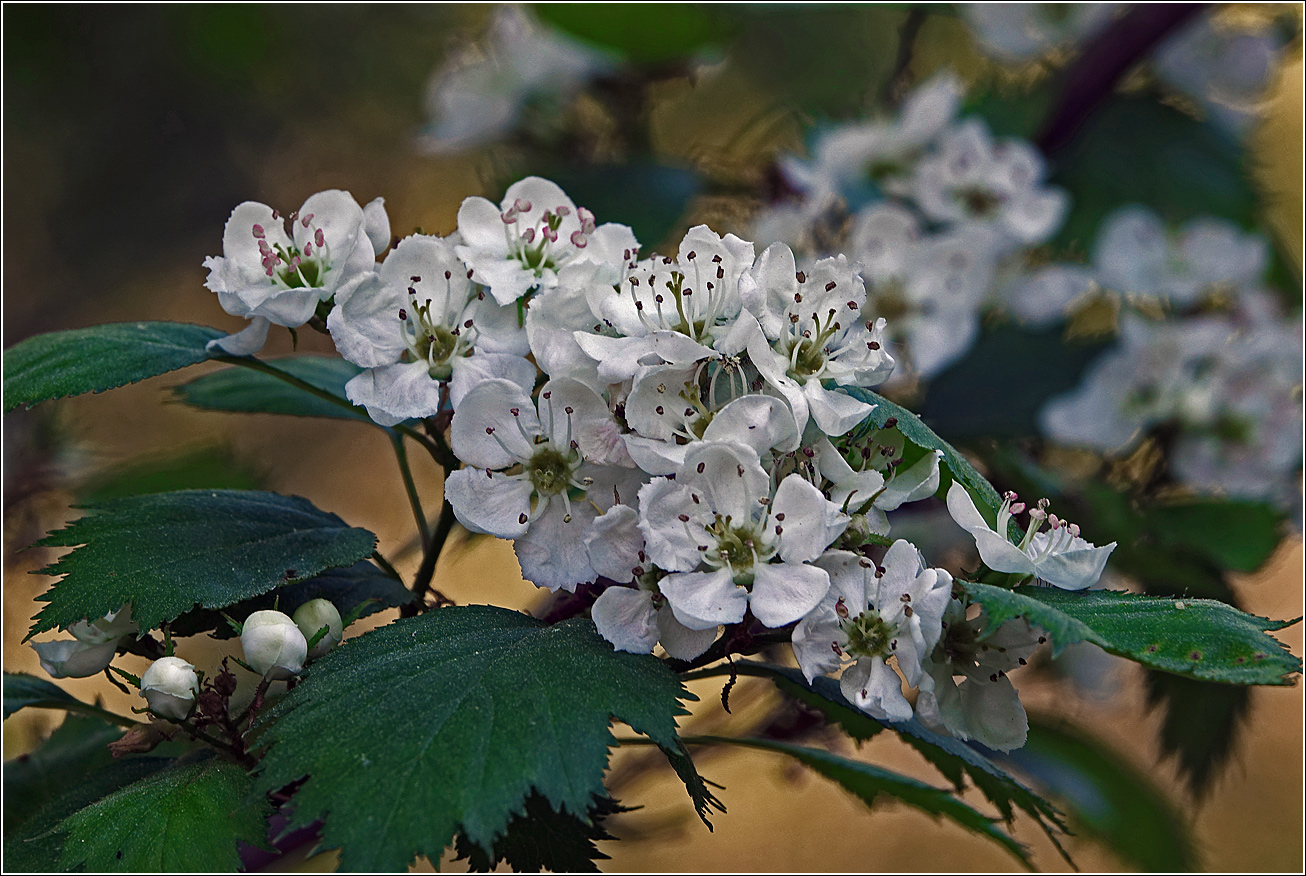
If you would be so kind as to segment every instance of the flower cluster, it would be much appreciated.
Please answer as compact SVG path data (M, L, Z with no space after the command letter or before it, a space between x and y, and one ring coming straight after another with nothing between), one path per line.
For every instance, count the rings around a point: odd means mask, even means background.
M1150 432L1163 425L1177 428L1169 466L1175 478L1202 492L1291 503L1290 474L1300 466L1302 434L1301 380L1303 335L1301 321L1283 316L1274 295L1262 286L1269 256L1264 240L1217 219L1198 218L1172 232L1149 210L1131 205L1108 216L1097 239L1091 265L1050 265L1030 281L1051 289L1071 285L1056 274L1074 274L1074 283L1128 293L1118 343L1090 367L1079 389L1050 401L1040 415L1043 432L1061 443L1086 446L1107 453L1127 453ZM1159 303L1171 311L1170 319L1158 320L1128 306L1128 301Z
M824 130L812 146L810 159L783 161L782 172L799 197L767 209L756 220L753 233L759 238L785 240L810 259L827 252L844 251L868 287L868 312L889 319L889 338L906 358L910 373L932 377L966 352L978 333L980 309L989 298L998 272L1007 264L1020 261L1028 249L1047 241L1059 228L1067 206L1066 193L1044 184L1044 161L1029 143L1016 139L995 140L980 118L955 119L961 93L958 79L945 72L923 84L907 98L897 118L849 124Z
M449 444L462 466L446 478L446 497L465 528L512 540L524 577L553 591L598 584L592 615L599 632L619 649L691 660L707 652L724 627L792 629L793 648L807 677L840 671L848 699L879 719L902 720L913 714L898 679L937 697L933 724L1004 746L1020 721L998 706L1006 736L952 700L980 701L980 683L955 685L952 679L990 670L991 659L971 656L982 634L945 634L950 606L964 604L947 571L929 568L914 545L891 538L890 512L937 493L941 452L910 453L895 420L876 430L858 429L875 407L848 389L873 387L889 378L895 363L886 346L891 323L875 309L862 276L844 256L822 258L800 268L790 247L777 242L758 254L750 241L701 226L688 230L674 256L645 256L629 227L600 223L552 182L531 176L511 186L500 203L468 197L449 238L414 235L399 241L381 262L317 293L326 326L342 356L364 369L346 385L346 394L385 426L448 414ZM1030 534L1018 546L989 530L963 490L948 502L991 568L1078 589L1095 581L1112 547L1093 548L1053 516L1032 512ZM962 126L925 168L937 215L966 208L944 189L966 185L967 143L994 161L1017 162L1006 149L993 154L977 128ZM272 678L295 673L306 646L287 618L265 627L256 615L245 624L246 651L254 668ZM1021 199L1059 199L1036 188L1033 176L995 196L995 211L955 232L1011 241L1020 234ZM360 210L352 233L367 237ZM1004 506L999 526L1018 510Z

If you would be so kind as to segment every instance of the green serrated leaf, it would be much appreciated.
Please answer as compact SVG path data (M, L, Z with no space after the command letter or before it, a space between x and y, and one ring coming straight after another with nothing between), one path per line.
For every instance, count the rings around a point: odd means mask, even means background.
M68 835L58 862L63 870L81 867L100 872L236 871L240 866L237 840L256 846L264 845L269 804L250 796L252 780L241 767L215 756L196 763L178 763L118 790L68 816L55 830Z
M114 761L101 769L94 771L85 779L66 789L59 789L51 800L38 808L13 832L6 832L3 845L3 869L7 872L52 872L61 869L60 858L66 836L54 828L67 817L114 792L169 766L169 759L156 757L130 757Z
M399 870L420 854L436 860L458 831L481 848L491 848L533 788L556 810L582 815L603 788L602 779L612 738L608 725L614 716L667 749L679 746L674 717L685 712L678 700L693 699L672 673L652 656L616 652L584 618L549 626L518 612L488 606L447 607L382 627L346 642L313 666L307 677L265 715L260 743L267 747L257 788L266 792L308 776L294 800L294 826L324 820L323 844L342 848L342 867L357 870Z
M141 630L149 630L198 606L218 609L288 583L313 577L325 569L349 565L372 554L376 537L366 530L348 527L338 516L319 510L303 498L256 491L196 490L138 496L85 505L91 513L37 543L44 546L80 546L41 573L66 576L38 599L49 603L37 616L29 635L116 611L129 602Z
M737 660L735 667L739 673L771 678L785 692L803 691L802 700L822 712L833 722L849 733L870 734L866 721L895 730L960 790L967 776L1009 823L1016 807L1030 815L1062 854L1066 856L1057 835L1065 832L1065 826L1056 808L1015 779L991 760L960 740L933 732L914 718L904 723L879 722L852 706L843 696L836 680L820 676L809 686L799 669Z
M1055 654L1072 642L1089 641L1111 653L1157 669L1193 678L1233 684L1292 685L1291 675L1301 672L1302 661L1264 631L1282 629L1291 622L1273 621L1249 615L1217 600L1161 598L1114 591L1097 590L1072 592L1052 587L1027 585L1012 589L959 581L975 601L983 605L994 627L1011 618L1024 617L1047 632L1054 642Z
M456 860L468 860L468 869L473 872L489 872L501 861L507 863L514 872L599 872L595 861L609 858L595 847L595 841L615 839L602 825L606 816L627 810L610 797L596 798L585 819L570 813L555 811L541 795L533 793L525 800L523 813L513 817L504 834L495 842L491 853L471 843L462 834L455 840Z
M12 804L4 807L4 831L8 834L64 789L80 783L91 773L110 764L114 760L105 746L123 736L123 729L98 718L69 714L57 729L34 750L5 762L3 772L4 797Z
M222 610L200 609L183 614L170 626L174 635L187 636L207 631L220 640L240 635L223 615L241 620L256 611L271 609L277 604L282 612L291 615L303 604L317 598L323 598L333 603L344 618L357 609L359 617L365 617L388 608L401 607L410 603L414 595L403 584L385 573L369 561L361 561L350 566L328 570L312 578L288 584L268 593L238 602Z
M1027 868L1033 869L1026 848L999 827L997 820L984 815L960 800L948 789L941 789L896 773L868 764L838 756L822 749L811 748L775 740L759 739L734 739L719 737L699 737L695 739L731 744L783 753L793 757L856 795L870 806L881 792L932 815L947 817L966 828L994 840L1006 848Z
M1193 842L1182 817L1164 793L1111 750L1062 721L1051 721L1031 715L1027 743L1021 748L997 757L1019 771L1041 790L1064 804L1080 834L1099 840L1130 863L1144 871L1190 872L1199 864Z
M210 357L205 344L226 334L216 329L196 325L164 322L139 322L110 324L34 336L18 343L3 353L3 395L6 414L21 405L30 407L41 402L63 397L108 390L204 361Z
M723 813L727 812L725 806L709 789L705 780L697 772L688 749L682 743L675 748L661 748L673 769L684 784L694 806L696 813L710 832L714 829L708 818L708 813L714 809Z
M941 451L943 455L942 464L970 494L980 509L988 508L994 519L1002 503L1001 497L989 481L949 443L941 438L914 413L872 391L856 387L841 388L851 396L876 407L853 434L873 428L885 428L887 420L894 419L898 430L907 440L920 447ZM1009 537L1018 542L1023 534L1014 520L1009 525ZM951 481L942 478L937 495L945 495Z
M192 406L217 411L284 414L296 416L334 418L372 422L365 409L333 403L310 394L271 375L242 367L230 367L173 388L180 400ZM360 372L361 368L339 357L305 355L266 360L266 364L273 366L345 401L344 385Z

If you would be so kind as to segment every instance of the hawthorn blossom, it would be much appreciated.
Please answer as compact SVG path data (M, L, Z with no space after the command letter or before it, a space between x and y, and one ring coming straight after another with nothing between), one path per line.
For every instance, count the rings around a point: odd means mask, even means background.
M435 415L447 390L455 408L474 383L491 376L508 378L529 389L534 383L535 369L523 356L528 352L525 335L517 324L515 308L500 306L472 284L450 241L432 236L413 235L400 242L373 276L340 292L327 322L338 351L346 359L366 369L346 383L346 397L366 408L374 421L389 427L408 419Z
M1059 44L1080 41L1103 29L1109 22L1118 4L1110 3L1063 4L1059 3L967 3L959 6L959 10L972 35L984 51L1006 62L1021 62L1040 56Z
M298 211L283 219L276 210L258 202L244 202L233 211L224 228L223 256L205 258L204 265L210 272L204 284L218 295L219 302L227 313L253 320L246 330L209 344L233 355L250 355L263 347L270 324L297 327L312 318L320 304L362 282L373 271L378 252L368 230L380 237L380 223L389 224L382 205L370 206L368 215L347 191L331 190L312 195Z
M890 528L887 512L895 510L904 503L920 501L934 495L940 482L939 465L943 452L936 450L927 453L908 468L900 470L902 439L899 433L891 433L897 435L896 456L894 446L887 441L882 445L871 438L864 442L863 469L854 469L840 451L823 435L816 443L816 455L819 472L829 484L827 492L831 500L852 517L849 530L884 537L889 534ZM876 437L882 436L886 430L882 430Z
M513 539L524 577L543 587L573 591L578 584L593 582L596 576L584 540L596 516L613 503L613 490L633 495L639 475L618 465L625 458L618 428L604 400L587 386L569 378L554 378L543 386L535 403L520 386L507 379L486 379L468 392L453 418L451 430L452 449L467 466L449 476L445 490L459 521L472 531Z
M861 311L866 301L866 287L843 256L819 260L809 272L797 271L792 250L780 242L767 248L741 286L741 296L762 329L748 340L748 356L766 381L788 400L800 430L805 428L809 415L826 434L841 435L866 417L874 406L824 387L821 380L831 380L839 385L874 386L888 377L895 363L884 346L885 319L866 320Z
M612 223L597 226L592 212L575 206L558 185L533 175L511 185L499 207L483 197L467 197L458 211L458 231L464 241L455 250L472 270L472 279L486 286L499 304L508 305L536 290L557 286L560 272L568 265L587 262L607 269L612 283L620 279L621 254L637 252L639 247L629 227Z
M68 629L73 638L31 644L39 658L41 667L54 678L79 678L93 676L105 670L116 656L118 646L123 639L139 632L139 627L133 619L130 604L97 620L84 619L71 625Z
M660 568L672 572L658 582L677 619L688 628L701 630L742 620L747 610L768 627L780 627L803 616L817 604L829 587L829 573L811 563L843 532L849 518L799 474L790 474L772 491L770 476L762 469L752 448L732 443L702 443L689 452L675 479L656 478L639 490L640 522L649 558Z
M829 573L832 587L819 604L798 623L791 636L794 653L809 684L817 675L833 673L846 666L839 682L845 698L877 719L902 722L911 719L913 709L902 693L898 675L886 661L893 656L903 677L913 688L921 685L924 675L922 664L940 638L944 611L951 595L952 578L946 571L926 567L918 550L907 541L897 540L889 547L880 566L859 554L843 551L829 551L813 563Z
M1030 657L1045 638L1023 618L1013 619L992 630L986 613L981 611L969 620L966 604L957 595L948 601L942 620L943 633L932 653L922 662L924 672L916 705L916 713L927 726L945 731L962 740L973 739L991 748L1006 752L1020 747L1027 741L1028 719L1018 694L1007 675L1013 669L1027 664Z
M1033 576L1062 589L1083 590L1098 580L1116 543L1098 547L1080 537L1078 525L1057 519L1056 514L1047 514L1045 500L1029 511L1030 523L1019 545L1010 543L1006 536L1008 522L1014 514L1024 510L1024 503L1017 503L1015 493L1007 493L998 512L996 528L990 528L980 514L966 489L954 481L948 492L947 507L954 520L974 537L982 560L995 571ZM1045 519L1050 525L1050 531L1041 530Z

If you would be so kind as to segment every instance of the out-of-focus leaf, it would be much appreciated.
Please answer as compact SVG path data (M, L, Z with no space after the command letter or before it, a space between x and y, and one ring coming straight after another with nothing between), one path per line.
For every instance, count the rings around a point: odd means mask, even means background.
M346 642L313 665L307 677L264 715L260 743L267 747L257 788L265 792L309 776L296 795L292 828L323 819L323 845L342 848L342 867L360 870L398 870L420 854L436 859L457 832L480 848L491 848L533 789L557 811L585 813L596 795L602 795L613 716L668 750L680 746L674 718L685 711L678 700L692 698L672 672L654 657L614 651L588 620L574 619L550 626L518 612L487 606L447 607L382 627Z
M575 203L592 210L600 222L614 222L630 226L646 255L668 238L688 208L690 200L701 190L702 180L689 168L637 160L625 164L592 166L583 169L557 168L548 175L565 190Z
M1163 710L1164 715L1160 737L1163 751L1175 759L1192 792L1198 795L1205 793L1231 755L1243 721L1250 708L1251 691L1247 688L1197 680L1150 670L1145 674L1149 705Z
M82 496L85 501L96 502L136 495L188 489L257 489L262 486L264 478L226 446L207 446L167 456L155 456L134 460L126 465L101 474L83 488Z
M57 729L34 750L5 762L3 772L4 795L11 805L4 806L4 829L7 834L66 788L79 784L91 773L111 763L113 759L106 746L121 737L124 729L97 718L69 714Z
M335 567L350 565L373 554L376 536L366 530L348 527L338 516L317 509L305 499L257 491L194 490L131 497L83 506L91 513L41 540L37 545L57 547L80 546L41 573L65 576L38 599L49 604L39 612L29 635L114 612L131 602L133 617L144 631L189 611L197 604L205 608L220 608Z
M1149 97L1116 97L1088 118L1074 142L1059 154L1051 181L1068 189L1074 206L1053 246L1087 251L1104 216L1121 205L1140 202L1158 212L1167 222L1179 223L1204 214L1223 217L1245 227L1254 224L1256 201L1238 146L1212 126L1196 120Z
M1098 840L1129 862L1143 871L1188 872L1198 866L1196 851L1184 821L1165 794L1111 750L1062 721L1051 721L1031 715L1027 744L1007 754L990 751L990 756L1012 767L1064 807L1079 833Z
M4 351L3 397L5 413L21 405L30 407L43 401L111 389L201 362L211 358L205 344L224 335L220 330L196 325L164 322L139 322L110 324L33 336Z
M1235 684L1292 685L1293 675L1301 672L1302 662L1265 631L1286 628L1292 621L1273 621L1249 615L1217 600L1161 598L1107 590L1068 591L1049 586L1026 585L1010 590L985 584L959 582L976 602L984 606L994 628L1011 618L1024 617L1052 637L1055 652L1076 641L1090 641L1110 653L1159 669L1192 678Z
M1150 529L1163 545L1180 550L1197 552L1224 568L1247 572L1254 571L1268 559L1279 542L1283 515L1272 506L1254 502L1198 499L1192 502L1155 506L1146 510L1145 516Z
M129 726L136 723L130 719L116 715L100 707L80 701L49 680L28 674L5 672L3 682L4 717L7 718L16 711L28 707L59 709L102 718L120 724Z
M173 388L181 400L193 406L211 410L253 413L272 413L298 416L346 419L373 422L364 408L348 405L344 389L345 384L363 369L339 357L305 355L267 360L266 363L340 399L344 405L319 398L272 375L236 365L204 376Z
M1077 387L1084 370L1107 345L1066 342L1060 328L1032 332L1010 324L986 328L964 358L933 379L918 413L938 431L961 443L978 437L1015 438L1037 433L1037 414L1049 398Z
M824 750L796 745L781 741L755 738L743 739L716 737L698 737L703 740L780 752L793 757L822 775L835 781L869 805L882 793L935 816L945 816L964 827L998 842L1009 851L1026 867L1032 869L1027 849L998 826L998 820L982 814L957 798L951 790L938 788L881 768L839 756Z
M541 20L594 45L617 52L637 63L651 64L687 58L728 36L728 26L707 6L679 3L607 4L545 3L533 7Z

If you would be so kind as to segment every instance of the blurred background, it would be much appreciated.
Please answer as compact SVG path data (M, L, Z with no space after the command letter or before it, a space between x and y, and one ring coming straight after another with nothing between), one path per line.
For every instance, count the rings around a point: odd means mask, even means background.
M821 169L830 131L895 117L914 88L947 67L965 84L961 116L981 116L995 135L1032 140L1048 159L1048 180L1069 192L1070 210L1057 232L1019 252L1015 269L1025 272L1054 261L1093 264L1098 228L1115 207L1140 199L1171 227L1211 213L1265 242L1264 284L1288 321L1300 321L1302 252L1301 6L1170 7L1167 15L1115 5L1045 6L1013 16L960 5L824 6L279 6L193 4L157 7L5 5L3 346L37 333L128 320L176 320L239 330L204 286L203 257L220 253L223 224L235 204L254 199L289 212L322 188L346 188L361 203L384 196L394 234L453 232L463 197L499 197L510 182L532 172L552 178L603 221L630 223L647 251L668 248L700 221L759 242L786 238L813 257L846 232L859 197L843 190L819 205L803 169ZM1083 869L1302 870L1302 687L1251 690L1165 689L1135 666L1074 648L1015 679L1037 729L1027 758L1010 763L1066 805L1079 832L1066 846ZM170 389L207 369L7 414L4 424L4 668L42 674L23 637L49 580L33 574L53 557L26 545L77 516L75 503L147 490L229 486L297 494L380 536L380 550L408 574L418 562L401 481L383 435L346 423L198 411L174 402ZM609 820L611 870L1009 870L1017 863L986 841L887 801L870 810L835 786L767 754L704 751L698 764L730 811L705 831L671 771L635 751L614 756L609 788L625 804L645 807ZM1169 474L1133 471L1167 448L1161 436L1114 461L1035 440L1035 403L999 412L1000 429L968 428L979 414L947 400L993 398L995 387L961 378L1026 383L1037 370L1056 373L1036 401L1076 387L1114 327L1085 329L1103 310L1077 299L1063 326L1030 328L997 305L983 312L978 339L951 370L915 375L891 389L1006 482L1031 477L1029 460L1148 501L1177 489ZM1299 452L1276 492L1253 560L1204 566L1205 577L1173 585L1126 568L1111 586L1218 596L1271 619L1302 615ZM454 600L539 610L545 594L523 581L508 543L462 537L442 558L434 585ZM742 679L722 714L718 686L701 681L693 732L810 736L812 720L763 681ZM59 722L59 713L28 709L4 723L4 758L30 752ZM882 733L857 755L937 784L941 779L908 747ZM1045 870L1067 867L1038 829L1017 819L1015 831ZM97 678L67 682L70 692L124 709L137 703ZM331 353L330 338L301 330L295 351ZM438 496L441 473L431 465L416 472L423 495ZM179 653L198 664L220 649L193 639ZM290 336L273 331L267 354L293 353ZM1296 655L1304 649L1300 624L1278 634ZM996 360L1035 360L1025 371L1002 372ZM330 854L277 866L331 867Z

